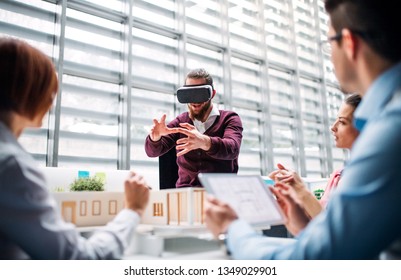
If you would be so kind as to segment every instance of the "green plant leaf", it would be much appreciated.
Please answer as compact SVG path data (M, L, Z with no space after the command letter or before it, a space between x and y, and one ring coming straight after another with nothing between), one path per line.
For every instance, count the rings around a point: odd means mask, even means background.
M75 179L73 183L71 184L70 185L70 191L104 191L104 182L102 179L95 176L96 177L90 177Z

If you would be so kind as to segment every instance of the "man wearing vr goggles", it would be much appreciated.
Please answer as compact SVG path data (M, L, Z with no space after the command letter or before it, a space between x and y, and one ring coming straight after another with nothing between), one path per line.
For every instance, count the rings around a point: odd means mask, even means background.
M154 119L152 128L145 141L145 151L149 157L159 157L175 147L177 154L178 176L176 187L200 187L201 185L198 179L198 173L238 173L238 161L243 129L241 120L238 114L232 111L219 110L213 105L212 100L216 93L213 87L213 79L204 68L191 70L186 76L185 85L177 90L177 97L180 103L187 103L188 111L179 115L166 126L166 114L162 116L160 120Z

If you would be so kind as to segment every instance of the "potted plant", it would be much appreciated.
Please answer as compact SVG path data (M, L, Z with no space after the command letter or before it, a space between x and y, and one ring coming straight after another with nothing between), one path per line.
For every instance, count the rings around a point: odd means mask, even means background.
M105 186L104 180L98 177L94 176L92 177L86 177L75 179L70 185L70 191L104 191L104 184Z

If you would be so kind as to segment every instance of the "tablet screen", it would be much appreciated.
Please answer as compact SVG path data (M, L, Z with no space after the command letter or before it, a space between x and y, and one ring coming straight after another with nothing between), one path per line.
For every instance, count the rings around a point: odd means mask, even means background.
M212 194L219 199L229 204L236 212L239 217L256 227L261 227L273 225L284 224L285 220L284 216L275 198L272 194L262 177L258 175L243 175L220 173L203 173L199 175L199 180L208 193Z

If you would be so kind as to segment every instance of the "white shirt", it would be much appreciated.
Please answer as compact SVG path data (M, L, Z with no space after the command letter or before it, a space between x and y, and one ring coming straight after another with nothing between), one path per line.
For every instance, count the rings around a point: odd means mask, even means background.
M194 119L194 124L196 128L199 132L203 134L206 130L212 126L215 120L220 114L219 110L212 104L212 109L208 117L205 122L200 121L196 119Z

